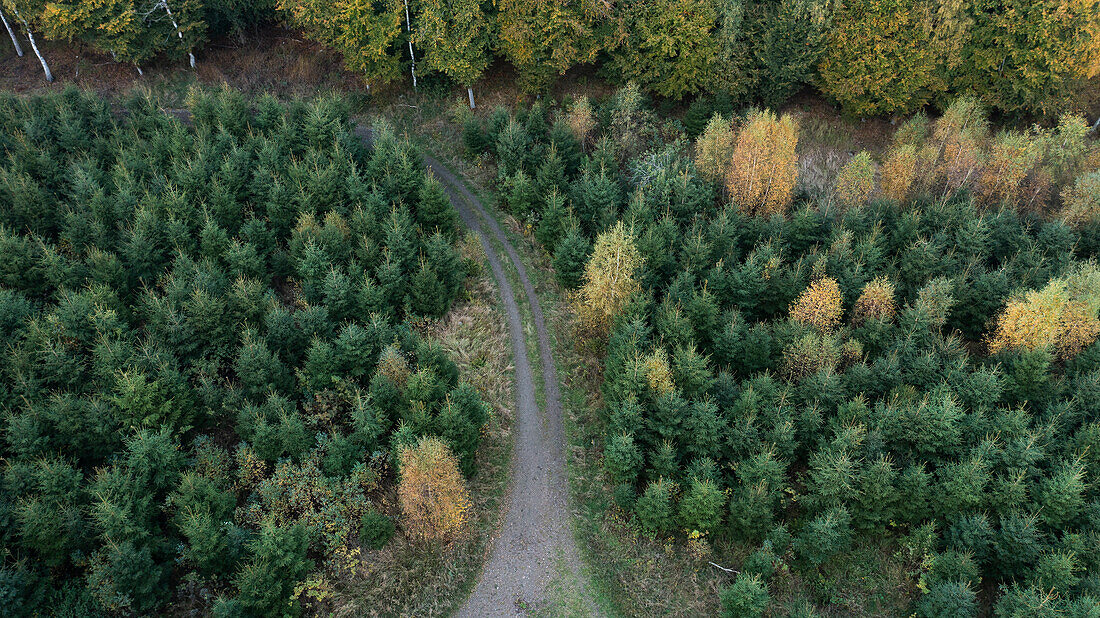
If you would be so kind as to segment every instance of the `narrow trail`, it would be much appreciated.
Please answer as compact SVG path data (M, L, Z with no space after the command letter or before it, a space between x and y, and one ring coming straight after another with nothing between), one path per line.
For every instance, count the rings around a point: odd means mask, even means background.
M445 165L425 153L424 165L439 179L464 224L475 233L486 254L505 309L514 359L516 391L515 438L510 496L499 535L493 540L491 554L473 591L456 615L461 618L478 618L492 616L522 616L534 612L557 614L555 604L568 603L573 613L599 614L584 585L580 556L570 526L569 495L564 448L565 440L558 378L545 317L523 261L497 221L474 194ZM493 240L503 249L516 272L530 309L537 342L545 405L540 412L523 322L517 299ZM355 133L367 143L372 138L369 127L358 125ZM566 599L556 598L553 589L568 589ZM481 222L485 222L493 239L486 232Z
M554 611L548 589L553 582L566 579L579 589L569 594L583 594L581 601L589 615L597 613L595 605L584 591L579 555L569 523L568 487L564 449L565 440L558 379L544 314L523 262L498 223L475 195L443 165L430 156L424 155L425 164L444 184L451 200L465 224L477 234L488 256L508 314L516 371L517 400L516 439L513 462L513 481L508 508L499 536L494 541L491 555L472 594L456 615L460 617L523 615L528 609ZM522 324L511 285L503 273L499 259L478 221L477 214L486 222L495 239L504 250L515 269L531 311L537 341L545 404L541 414L536 402L535 391Z

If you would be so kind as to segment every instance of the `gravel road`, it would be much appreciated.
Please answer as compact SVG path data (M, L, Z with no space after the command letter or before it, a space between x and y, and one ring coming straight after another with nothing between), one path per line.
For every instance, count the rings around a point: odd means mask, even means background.
M574 613L579 594L582 613L595 614L597 609L584 590L580 559L570 525L567 476L564 455L564 437L558 380L544 315L524 264L494 217L487 212L483 204L444 166L430 156L423 157L426 165L443 184L462 221L477 235L487 255L501 296L509 323L515 370L516 391L515 440L510 498L499 536L493 541L491 554L470 597L456 615L460 617L515 616L533 612L556 614L565 609L553 606L566 600L554 596L549 589L565 595ZM479 220L479 215L515 268L533 319L544 389L545 406L539 410L523 325L515 294L498 255Z

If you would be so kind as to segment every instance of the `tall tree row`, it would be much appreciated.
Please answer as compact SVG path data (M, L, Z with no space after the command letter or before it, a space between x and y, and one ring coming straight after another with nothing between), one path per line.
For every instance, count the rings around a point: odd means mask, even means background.
M737 105L778 106L804 88L813 87L853 116L907 113L931 104L944 108L960 95L975 94L991 107L1013 116L1054 115L1079 105L1079 94L1100 71L1100 0L496 0L262 0L258 2L231 0L0 0L0 5L16 46L25 38L48 71L45 56L30 36L81 43L137 66L156 55L193 56L210 36L245 32L263 22L282 21L341 53L349 70L361 74L368 85L388 83L413 74L440 74L467 88L473 106L474 85L497 56L513 66L517 83L528 93L545 92L557 78L576 66L597 65L612 82L632 81L654 94L674 99L701 93L717 94Z

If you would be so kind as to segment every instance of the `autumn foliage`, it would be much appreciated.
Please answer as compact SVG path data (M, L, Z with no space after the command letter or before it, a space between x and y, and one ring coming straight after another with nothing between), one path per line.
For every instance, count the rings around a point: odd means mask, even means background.
M824 277L815 281L801 293L791 306L790 311L790 316L792 320L798 323L811 326L824 331L832 330L839 325L843 314L842 295L837 281L829 277Z
M868 202L875 188L876 165L867 151L862 151L843 166L838 175L834 187L834 199L837 205L843 208L859 206Z
M748 213L765 215L784 212L790 203L798 172L796 148L797 144L797 123L790 115L776 116L774 112L767 110L752 114L738 135L726 177L726 183L732 200Z
M1046 349L1056 353L1060 358L1071 358L1096 340L1100 329L1100 272L1094 263L1087 263L1069 275L1052 281L1039 290L1032 290L1009 300L1004 310L997 318L994 331L990 335L988 344L991 354L1003 350L1020 348L1029 350Z
M469 518L471 506L469 495L456 458L445 443L434 437L422 437L416 445L403 449L400 454L400 480L398 491L404 525L410 537L431 541L442 541L451 539L464 528Z
M857 324L869 319L890 320L896 312L895 295L895 286L886 277L878 277L865 285L852 310L852 321Z
M639 290L639 283L634 273L642 266L642 260L637 250L633 234L620 221L597 237L592 256L585 268L584 281L577 298L577 312L580 322L592 333L605 335L610 327L613 320L622 310L630 299Z

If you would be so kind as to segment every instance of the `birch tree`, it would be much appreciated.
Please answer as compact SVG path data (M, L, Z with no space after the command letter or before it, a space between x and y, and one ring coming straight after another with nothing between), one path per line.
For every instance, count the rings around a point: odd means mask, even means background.
M0 10L0 21L2 21L11 39L17 54L21 58L24 54L22 48L17 38L13 29L7 19L2 10Z
M425 63L432 69L440 72L466 86L471 109L475 108L472 84L481 76L491 60L488 47L490 39L490 23L481 0L420 0L418 16L418 29L412 40L426 49Z
M53 82L54 78L46 60L38 47L32 30L29 21L34 21L42 12L43 8L42 3L34 0L4 0L2 7L10 10L15 17L16 21L22 25L33 50L41 64L48 82Z

